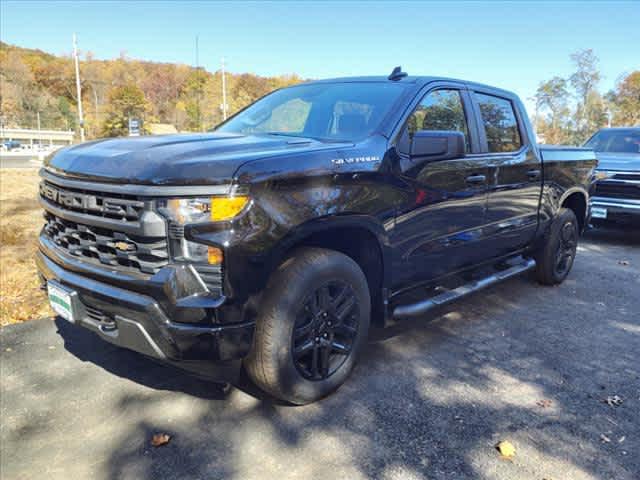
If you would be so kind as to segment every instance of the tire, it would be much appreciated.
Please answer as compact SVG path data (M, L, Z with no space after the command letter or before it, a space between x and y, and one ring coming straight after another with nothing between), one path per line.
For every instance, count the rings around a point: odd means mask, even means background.
M366 278L359 266L350 258L336 251L317 248L303 248L295 251L272 275L268 283L257 320L252 350L244 362L247 373L256 385L273 396L291 403L300 405L313 402L336 390L349 376L366 341L370 322L370 296Z
M536 261L536 275L539 282L544 285L557 285L564 281L571 269L576 255L579 232L578 223L575 215L573 211L565 208L561 208L552 223L540 250L535 257Z

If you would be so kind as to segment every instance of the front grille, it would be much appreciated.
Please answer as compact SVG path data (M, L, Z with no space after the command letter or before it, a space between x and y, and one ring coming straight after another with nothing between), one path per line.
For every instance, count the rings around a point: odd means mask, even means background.
M623 173L615 173L612 178L614 179L621 180L627 180L640 181L640 173L629 173L625 172Z
M44 229L45 235L53 241L58 248L69 254L91 263L110 266L126 271L139 272L153 274L168 263L169 259L167 241L165 237L142 237L95 226L82 224L66 220L47 212L45 216L46 222Z
M631 199L640 199L640 183L625 183L619 182L605 181L596 183L594 195L596 196L607 197Z
M145 208L145 202L128 196L117 197L112 194L75 189L62 188L43 180L40 185L40 196L46 201L59 208L88 215L105 218L120 220L124 222L134 222L139 220Z

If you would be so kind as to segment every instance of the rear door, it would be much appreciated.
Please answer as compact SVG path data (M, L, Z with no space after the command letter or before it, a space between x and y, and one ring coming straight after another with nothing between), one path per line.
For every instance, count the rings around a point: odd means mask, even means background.
M533 146L535 139L529 138L517 99L506 95L502 96L490 90L484 91L473 88L471 95L479 127L481 152L477 157L485 160L488 170L488 205L486 217L486 235L496 240L487 244L487 256L496 257L506 255L527 246L535 235L538 222L538 212L542 183L542 165L539 155Z
M487 179L488 171L485 157L471 155L479 146L478 136L469 94L464 87L453 84L441 84L426 92L410 114L400 134L397 149L406 166L399 176L406 186L406 200L398 211L392 236L394 262L393 277L394 288L402 288L429 281L462 268L478 263L483 257L482 241L487 201ZM413 166L407 155L412 136L418 130L460 131L465 135L466 153L459 158L421 163Z

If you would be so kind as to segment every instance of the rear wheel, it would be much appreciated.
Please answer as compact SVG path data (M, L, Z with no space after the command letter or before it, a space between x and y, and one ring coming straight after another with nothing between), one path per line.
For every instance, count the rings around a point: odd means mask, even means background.
M325 396L340 386L350 374L367 336L370 320L370 297L366 279L361 269L352 259L336 251L316 248L304 248L294 252L273 275L268 284L257 322L252 352L245 361L246 368L253 381L262 389L279 398L295 404L305 404Z
M579 234L577 218L571 209L561 208L552 223L544 244L536 256L536 274L539 282L546 285L555 285L561 283L568 275L572 267L576 254Z

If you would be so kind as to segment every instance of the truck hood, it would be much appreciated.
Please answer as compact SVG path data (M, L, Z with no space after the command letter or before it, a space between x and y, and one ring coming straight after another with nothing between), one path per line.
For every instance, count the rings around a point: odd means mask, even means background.
M210 185L230 182L240 166L253 160L325 150L334 150L339 146L304 138L262 135L250 136L222 133L185 134L120 138L94 141L63 149L50 156L44 163L46 170L59 175L93 181L153 185Z
M626 171L633 172L640 172L640 154L634 153L621 153L595 152L598 159L598 170Z

